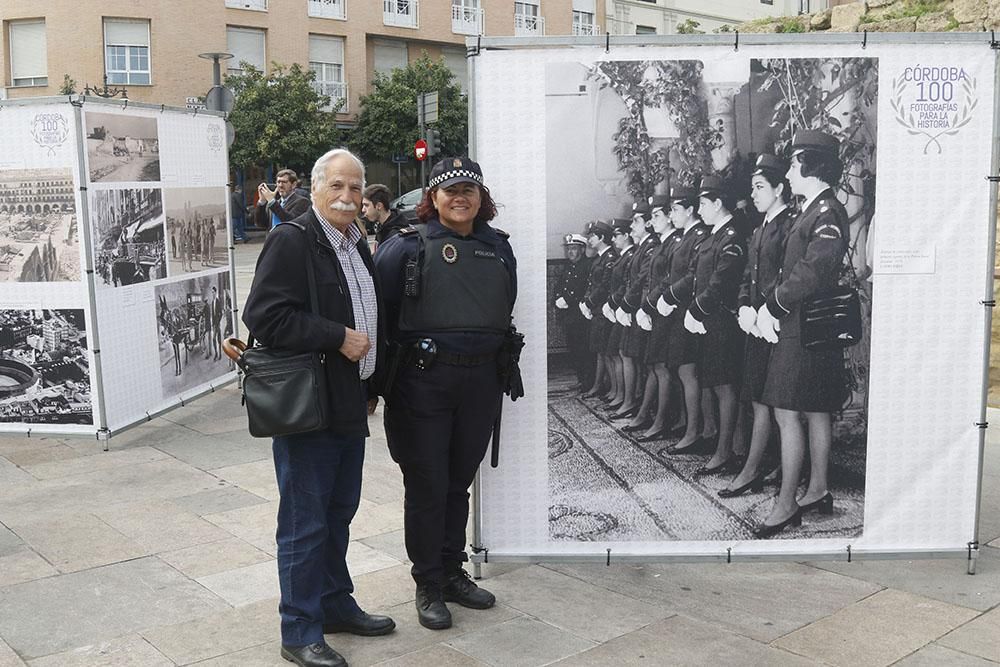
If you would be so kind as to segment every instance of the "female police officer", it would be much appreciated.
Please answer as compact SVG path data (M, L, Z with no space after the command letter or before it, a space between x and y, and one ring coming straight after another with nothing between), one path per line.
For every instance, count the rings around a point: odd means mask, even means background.
M453 601L468 608L485 609L494 605L494 595L476 586L463 568L470 485L485 454L504 388L496 363L508 331L516 292L516 263L505 233L488 225L497 213L478 164L467 158L445 158L431 169L429 188L417 209L419 223L402 231L379 248L374 264L384 290L389 335L395 354L382 388L386 398L385 429L391 454L402 470L405 490L404 513L405 541L416 585L416 605L420 624L433 630L451 627L451 616L444 602Z

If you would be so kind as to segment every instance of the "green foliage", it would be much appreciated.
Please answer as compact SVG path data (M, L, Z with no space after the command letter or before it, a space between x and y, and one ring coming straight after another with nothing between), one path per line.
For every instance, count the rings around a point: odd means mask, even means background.
M942 10L946 4L946 0L908 0L900 6L892 9L893 10L881 15L875 16L867 14L861 18L861 23L869 23L902 18L918 18L932 12L936 12Z
M336 127L336 114L323 108L329 108L330 98L317 92L313 87L315 73L296 64L287 67L273 62L271 71L268 75L243 61L241 74L227 75L224 82L235 94L235 105L229 116L235 130L235 140L229 152L231 162L238 167L273 164L287 167L299 172L308 171L319 156L342 143L341 133Z
M690 18L677 25L676 30L677 34L705 34L703 30L698 30L700 23Z
M719 34L720 33L728 33L733 31L733 27L728 24L723 24L723 25L713 30L713 33Z
M439 119L433 126L440 131L443 155L466 155L468 140L468 110L467 101L453 75L443 60L431 60L425 52L419 59L410 63L407 67L393 70L391 75L376 74L370 94L361 98L361 111L350 141L351 147L366 161L386 160L397 154L412 154L413 144L419 137L416 103L417 95L437 91L439 95Z
M67 74L64 74L63 82L58 93L61 95L71 95L77 93L76 86L76 81Z
M782 17L778 23L775 31L778 33L804 33L808 31L805 24L799 17Z
M945 27L945 31L952 31L957 29L960 24L955 18L952 14L949 18L948 22Z
M613 138L615 142L614 150L620 169L626 173L628 191L637 201L652 195L656 186L674 170L682 182L692 185L697 175L711 169L710 151L717 145L718 136L709 126L706 106L698 93L702 85L702 62L692 61L612 61L598 63L590 70L589 77L600 81L601 87L611 87L622 99L627 109ZM667 146L654 147L646 129L643 111L644 107L662 107L679 131L680 136L673 145L680 155L681 165L669 166ZM655 68L655 76L646 76L648 68Z

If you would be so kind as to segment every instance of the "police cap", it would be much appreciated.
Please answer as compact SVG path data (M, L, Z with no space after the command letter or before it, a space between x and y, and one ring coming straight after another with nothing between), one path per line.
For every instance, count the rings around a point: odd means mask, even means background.
M588 224L587 229L587 234L597 234L601 235L613 232L612 226L605 222L598 220Z
M784 175L788 169L788 163L780 158L770 154L762 154L756 159L755 169L752 175L759 175L765 170L772 171Z
M577 234L568 234L564 236L563 246L572 246L576 245L581 246L586 246L586 239L583 235Z
M449 157L441 160L435 164L430 173L428 187L438 187L445 188L457 183L468 182L483 186L483 175L479 164L467 157Z
M668 195L659 194L661 195L654 195L648 199L650 208L654 210L658 208L661 209L665 209L669 208L671 201L671 197Z
M628 218L614 218L612 221L613 230L617 233L622 233L626 234L630 232L631 228L632 220Z
M699 191L699 196L705 196L712 195L717 196L725 194L727 191L724 181L719 176L713 175L710 175L703 177Z
M838 157L840 142L836 137L818 130L800 130L794 135L791 147L793 157L804 151L813 151L827 154L834 157Z
M695 198L698 196L698 191L691 187L682 185L671 187L670 196L670 200L685 200Z

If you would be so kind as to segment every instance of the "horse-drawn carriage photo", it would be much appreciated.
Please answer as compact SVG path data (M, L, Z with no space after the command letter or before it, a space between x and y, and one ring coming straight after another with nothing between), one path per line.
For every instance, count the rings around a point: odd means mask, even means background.
M162 191L157 189L96 190L92 196L91 218L95 234L95 268L102 284L116 287L165 278L167 274Z

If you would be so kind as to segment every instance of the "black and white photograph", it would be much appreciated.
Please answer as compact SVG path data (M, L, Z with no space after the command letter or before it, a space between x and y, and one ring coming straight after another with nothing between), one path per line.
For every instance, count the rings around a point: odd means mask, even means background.
M734 57L716 61L670 60L548 63L546 70L547 300L549 538L554 541L685 541L843 538L863 535L868 418L867 414L872 288L866 241L875 207L877 58L745 59Z
M34 424L77 424L88 425L93 423L89 361L84 309L38 310L0 309L0 422Z
M0 282L56 282L80 280L80 247L76 211L73 175L71 169L0 169Z
M193 188L169 188L164 190L168 249L168 273L171 277L225 266L228 262L227 249L226 188Z
M158 285L154 290L159 348L160 379L164 397L171 397L218 378L233 369L233 364L221 351L222 340L233 334L233 303L227 271Z
M117 287L165 278L167 274L165 250L164 213L162 190L148 188L97 190L91 193L91 221L94 234L95 269L98 285Z
M159 141L156 118L112 114L86 113L86 142L90 182L147 182L160 180Z

